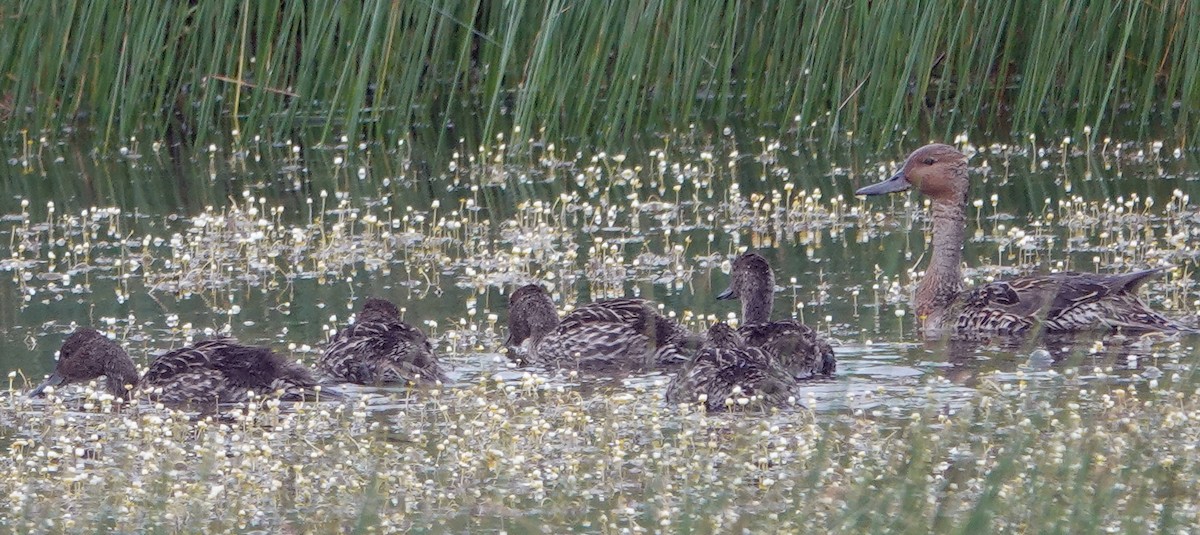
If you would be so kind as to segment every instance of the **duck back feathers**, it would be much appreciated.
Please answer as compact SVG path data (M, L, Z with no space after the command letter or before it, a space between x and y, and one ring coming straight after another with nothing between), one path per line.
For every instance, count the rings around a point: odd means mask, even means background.
M162 355L153 362L142 379L140 388L154 399L167 403L195 403L208 404L245 402L253 396L271 396L280 391L282 400L295 401L315 396L316 381L306 367L288 361L268 348L242 345L231 338L222 337L197 342Z
M773 356L763 349L746 344L738 332L722 322L710 327L706 341L694 357L669 383L666 394L669 403L703 403L708 411L720 411L736 406L741 406L740 397L752 408L782 407L793 402L798 396L798 386L792 374L775 362Z
M983 331L1001 334L1022 334L1033 331L1040 325L1048 332L1057 333L1099 329L1122 329L1136 331L1174 331L1191 330L1149 309L1136 295L1137 288L1147 280L1161 273L1165 269L1159 268L1124 274L1108 275L1070 272L1024 277L990 283L963 293L952 315L956 316L955 329L962 333Z
M375 298L366 300L354 324L343 328L332 336L318 364L318 370L323 374L336 380L360 384L405 383L424 381L444 381L446 378L431 344L424 332L402 321L397 307L389 301Z
M745 340L747 345L761 348L775 357L777 363L785 369L790 370L797 379L806 379L818 376L830 376L836 372L836 359L831 345L808 326L793 320L787 319L764 323L748 324L739 327L738 332Z
M523 360L536 364L595 366L639 366L662 365L684 362L698 344L682 326L659 313L649 301L631 298L605 299L581 306L560 320L548 293L538 285L530 284L515 290L509 300L509 336L507 343L511 356L520 354L521 345L528 347Z

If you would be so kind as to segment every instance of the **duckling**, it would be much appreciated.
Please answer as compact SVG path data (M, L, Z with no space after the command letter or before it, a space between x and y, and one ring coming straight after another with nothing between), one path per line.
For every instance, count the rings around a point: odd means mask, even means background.
M305 366L290 362L266 348L241 345L230 338L217 338L198 342L156 357L143 377L139 378L132 360L120 346L94 329L80 328L67 338L60 350L54 374L29 393L30 397L40 395L47 387L87 381L103 376L109 394L126 399L143 396L168 404L211 404L244 402L253 395L269 397L280 391L282 400L297 400L317 397L316 382ZM336 396L335 392L327 391L320 395L327 398Z
M506 342L510 358L517 358L522 347L527 348L520 360L530 364L566 366L663 366L685 362L699 344L699 339L676 322L658 313L651 303L640 299L624 298L602 300L579 307L560 320L550 295L538 283L519 287L509 298L509 335Z
M703 403L708 411L722 411L736 404L741 405L739 399L744 398L753 409L780 407L794 403L798 396L798 384L790 372L777 364L769 353L760 347L751 346L728 324L717 322L708 329L706 341L692 360L679 371L668 385L666 398L669 403Z
M1164 270L1160 268L1113 275L1068 272L1027 276L993 282L968 291L964 289L961 267L966 228L969 182L967 157L950 145L932 144L920 148L909 155L900 171L885 181L859 189L855 194L869 196L901 192L915 186L919 192L932 200L932 256L928 267L918 285L913 304L921 332L929 337L945 332L957 335L997 334L1020 335L1040 329L1051 334L1089 330L1167 331L1194 331L1152 310L1135 295L1138 286Z
M320 373L336 380L360 384L403 383L426 381L445 381L446 377L440 366L432 345L421 330L402 321L397 306L386 299L369 298L363 304L354 324L344 327L331 337L316 367Z
M831 345L810 327L791 319L771 321L770 316L773 308L775 285L774 273L768 261L760 254L746 251L733 262L730 287L718 295L717 299L740 299L742 306L741 325L737 332L751 346L763 348L775 358L777 363L800 380L832 375L836 370L836 359Z

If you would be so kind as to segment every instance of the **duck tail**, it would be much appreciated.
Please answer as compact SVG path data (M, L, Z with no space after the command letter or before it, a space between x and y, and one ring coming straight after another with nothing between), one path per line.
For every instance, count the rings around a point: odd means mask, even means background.
M1160 275L1166 271L1173 269L1174 266L1161 267L1133 272L1114 276L1108 281L1111 289L1122 291L1133 292L1142 284L1147 281Z
M1166 332L1193 333L1200 333L1200 329L1180 322L1157 313L1142 305L1142 314L1135 314L1130 326L1135 329L1142 329ZM1115 291L1133 293L1144 283L1174 268L1174 266L1165 266L1113 276L1108 282L1109 287Z
M327 383L319 383L315 385L301 387L292 392L285 393L285 399L290 398L294 400L313 401L334 401L346 399L345 393L338 386L334 386Z
M1169 327L1165 330L1168 332L1175 332L1185 334L1200 334L1200 328L1195 327L1187 324L1182 323L1176 320L1168 320ZM1193 316L1192 321L1196 320Z

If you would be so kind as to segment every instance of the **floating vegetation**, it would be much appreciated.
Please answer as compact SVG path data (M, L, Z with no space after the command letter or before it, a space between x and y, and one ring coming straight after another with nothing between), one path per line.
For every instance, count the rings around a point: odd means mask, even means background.
M866 312L886 317L907 303L928 224L918 197L871 204L850 196L853 186L886 174L895 162L824 166L795 177L792 151L777 141L752 141L753 151L747 152L728 141L707 149L669 142L642 155L570 152L554 146L459 155L429 178L431 195L412 192L413 170L376 165L340 151L303 154L284 145L229 156L239 170L246 160L279 157L290 168L322 168L322 158L333 161L334 182L318 184L284 169L285 192L275 190L278 174L244 182L234 196L210 198L191 214L150 215L135 209L35 205L26 199L1 225L10 235L9 250L0 267L11 273L22 301L48 304L68 296L93 296L98 282L121 303L140 292L168 301L200 298L225 319L204 325L225 333L253 295L271 299L273 308L290 315L297 289L377 280L403 289L415 308L449 292L460 304L416 319L434 331L467 329L495 342L497 316L509 289L533 281L547 282L566 311L579 301L654 292L656 301L685 304L665 309L698 333L717 317L712 299L738 250L794 248L799 254L779 257L785 314L825 330ZM968 284L1020 273L1053 270L1114 271L1169 264L1178 268L1149 288L1155 306L1182 313L1194 309L1195 285L1186 275L1194 270L1197 253L1188 246L1200 222L1180 179L1150 180L1125 195L1096 197L1092 174L1125 169L1170 169L1185 161L1185 152L1108 141L1102 153L1078 152L1070 146L967 146L981 171L971 177L981 200L969 207ZM326 327L320 336L294 342L311 347L354 307L345 294L331 293L333 310L315 323ZM1017 173L1045 175L1065 192L1032 190L1011 181ZM837 279L842 259L852 262L851 282ZM45 173L57 164L39 158L26 165ZM895 236L903 245L884 251L875 246ZM1071 171L1077 161L1087 165L1081 179ZM366 178L366 168L384 169Z
M749 418L737 413L719 416L663 403L660 389L601 389L586 397L532 374L508 383L485 379L465 388L413 394L381 414L378 397L337 404L253 405L220 416L198 416L144 407L118 411L93 390L82 405L55 397L45 406L32 407L18 394L8 394L0 425L20 432L6 440L6 455L0 458L0 491L10 506L0 525L15 531L87 531L101 526L118 531L342 530L371 525L384 529L641 532L666 530L938 532L1097 528L1118 531L1194 529L1200 518L1197 457L1189 454L1200 439L1200 398L1186 375L1146 373L1133 382L1116 381L1110 370L1067 370L1018 375L1018 381L999 383L985 377L971 400L948 406L933 393L945 379L934 378L905 392L916 401L910 408L880 407L874 395L849 396L847 417L824 422L801 410Z

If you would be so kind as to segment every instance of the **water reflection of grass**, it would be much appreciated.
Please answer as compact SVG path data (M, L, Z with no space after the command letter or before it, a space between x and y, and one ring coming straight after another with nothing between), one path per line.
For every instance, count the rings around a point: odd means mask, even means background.
M641 532L654 530L940 532L1106 529L1127 531L1194 526L1200 508L1197 457L1191 453L1200 437L1200 404L1188 380L1172 375L1123 385L1069 371L1002 384L985 381L970 401L948 408L919 385L909 395L926 401L909 410L854 409L844 418L816 421L805 410L753 417L713 416L663 404L659 390L601 389L588 396L529 375L507 384L489 380L462 389L410 393L332 404L280 406L272 401L217 416L193 416L145 406L116 409L102 392L88 392L86 401L52 401L35 409L17 394L3 399L7 454L0 461L0 491L10 506L0 524L17 531L86 531L105 525L120 531L333 530L368 524L390 529ZM1050 382L1053 388L1026 388L1032 380Z

